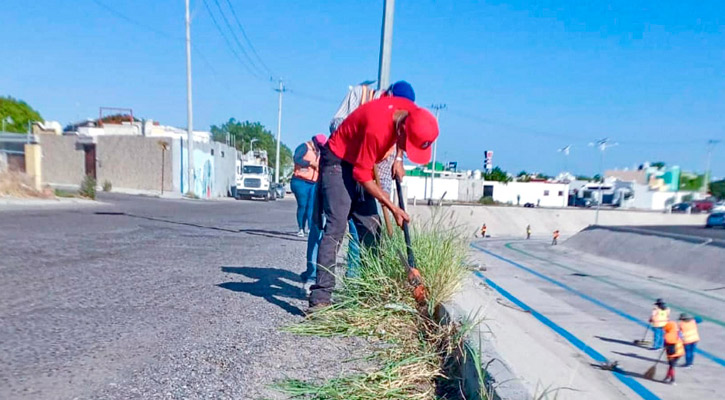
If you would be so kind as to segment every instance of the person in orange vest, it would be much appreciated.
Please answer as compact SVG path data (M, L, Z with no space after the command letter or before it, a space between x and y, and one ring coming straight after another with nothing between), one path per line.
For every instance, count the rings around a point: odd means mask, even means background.
M666 351L669 367L664 382L668 382L671 384L675 384L675 372L674 368L678 359L685 354L684 345L682 340L679 335L679 330L677 325L673 320L666 323L664 330L664 337L665 353Z
M679 319L680 321L679 325L680 333L684 345L685 355L685 363L682 367L688 368L692 366L694 359L694 353L696 349L696 346L700 339L697 326L697 323L693 317L687 314L681 313Z
M327 137L322 134L318 134L308 141L299 145L296 149L294 155L294 170L290 185L292 191L295 196L297 203L297 209L296 216L299 230L297 236L304 237L306 227L309 231L312 221L313 202L316 184L319 176L319 163L320 149L327 141Z
M554 231L553 234L552 246L558 244L558 239L560 234L558 229Z
M652 311L649 321L653 331L654 335L652 350L657 350L662 348L664 342L663 329L669 320L670 310L666 305L664 301L660 297L654 304L655 306Z
M530 225L527 225L526 230L526 238L527 240L530 239L531 233L532 232L531 227Z
M485 223L484 223L481 228L480 231L481 237L485 238L486 236L487 227Z

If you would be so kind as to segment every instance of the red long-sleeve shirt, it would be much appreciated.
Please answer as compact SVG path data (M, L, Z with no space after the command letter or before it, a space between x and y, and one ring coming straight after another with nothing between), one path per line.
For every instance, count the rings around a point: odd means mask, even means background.
M339 128L332 134L328 142L330 150L337 156L353 165L353 178L359 182L366 182L374 179L373 169L376 163L384 159L387 153L396 143L395 124L393 118L394 112L398 110L410 111L418 107L414 103L404 98L396 97L384 97L367 103L359 107L343 121Z

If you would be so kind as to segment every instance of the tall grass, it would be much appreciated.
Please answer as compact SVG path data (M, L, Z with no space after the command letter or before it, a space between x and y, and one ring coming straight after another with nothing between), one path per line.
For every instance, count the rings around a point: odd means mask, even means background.
M461 352L463 331L456 324L440 324L427 316L434 315L438 305L447 300L458 290L467 272L464 263L467 252L467 239L455 228L446 228L442 215L433 218L428 224L415 226L412 230L412 246L427 292L428 310L417 309L401 258L407 251L400 231L391 237L383 236L375 248L361 249L361 264L359 276L352 278L340 277L341 283L334 296L335 304L310 316L301 323L285 327L286 331L301 335L332 336L362 336L386 344L378 348L373 356L380 368L370 373L339 377L319 384L292 379L275 384L277 389L295 398L376 400L381 399L424 399L448 398L440 389L448 379L445 375L447 368Z

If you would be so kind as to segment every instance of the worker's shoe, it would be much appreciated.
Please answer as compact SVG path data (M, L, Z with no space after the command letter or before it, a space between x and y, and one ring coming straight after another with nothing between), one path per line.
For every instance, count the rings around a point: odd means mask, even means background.
M309 296L311 292L311 286L315 284L317 279L313 278L312 279L308 279L304 282L303 287L304 291L305 289L306 296Z
M322 303L320 303L313 305L312 305L304 312L306 316L309 316L314 314L327 308L332 306L332 303L326 302Z
M305 237L305 233L304 230L300 229L297 233L296 235L299 237Z

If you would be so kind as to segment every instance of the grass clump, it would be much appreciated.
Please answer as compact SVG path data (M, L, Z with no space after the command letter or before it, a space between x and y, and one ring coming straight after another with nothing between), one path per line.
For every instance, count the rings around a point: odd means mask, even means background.
M106 180L103 182L102 189L104 192L110 192L112 189L112 183L108 180Z
M82 196L95 201L96 195L96 179L87 174L81 183L78 193Z
M402 233L398 232L392 237L383 236L375 249L361 249L361 263L359 277L343 278L340 287L335 293L335 304L307 318L301 323L285 327L286 331L300 335L331 336L357 336L367 338L380 344L372 357L379 368L371 372L340 377L320 383L291 380L279 382L274 387L294 398L323 400L334 399L376 400L381 399L444 399L461 398L451 393L460 391L454 379L446 374L461 355L465 354L462 338L465 330L455 324L441 324L432 318L441 302L449 299L459 288L467 272L464 263L467 252L467 241L456 229L446 229L440 218L434 218L430 223L413 228L412 244L417 262L427 290L428 304L427 309L420 309L414 300L401 259L406 251Z

